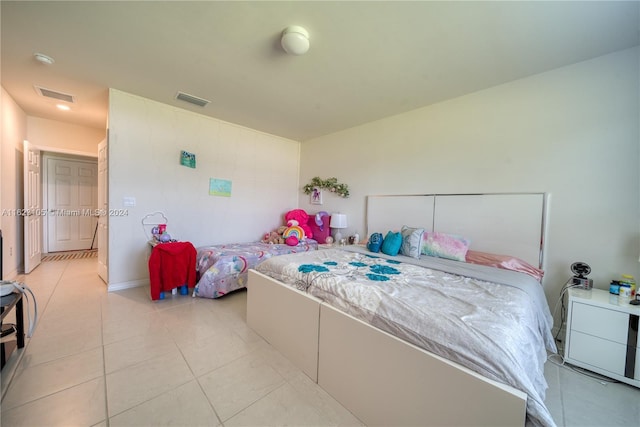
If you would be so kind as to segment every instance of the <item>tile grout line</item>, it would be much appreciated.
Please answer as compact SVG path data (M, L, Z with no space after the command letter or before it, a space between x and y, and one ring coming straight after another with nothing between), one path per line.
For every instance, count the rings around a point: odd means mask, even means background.
M110 427L110 417L108 405L108 388L107 384L106 361L106 356L104 338L104 314L103 309L102 298L101 296L100 303L100 325L101 333L102 355L103 378L104 386L104 399L105 419L106 427Z

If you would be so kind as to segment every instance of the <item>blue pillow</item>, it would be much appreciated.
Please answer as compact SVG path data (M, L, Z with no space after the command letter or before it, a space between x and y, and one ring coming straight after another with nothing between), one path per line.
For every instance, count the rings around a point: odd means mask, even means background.
M402 244L402 234L399 232L395 233L390 230L384 238L381 249L382 253L392 256L396 256L398 253Z
M377 253L379 252L383 243L383 237L381 233L373 233L369 239L367 246L368 250Z

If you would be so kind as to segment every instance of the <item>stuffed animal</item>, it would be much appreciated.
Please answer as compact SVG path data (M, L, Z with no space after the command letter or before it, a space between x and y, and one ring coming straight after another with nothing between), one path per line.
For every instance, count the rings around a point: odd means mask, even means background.
M300 209L295 209L290 211L285 214L285 221L289 227L295 226L299 226L304 232L303 236L299 237L299 241L305 238L313 238L313 233L311 229L308 224L309 216L304 210Z
M290 220L289 222L290 226L283 232L283 236L287 245L292 246L296 246L305 236L304 230L298 225L296 220Z
M285 216L286 225L281 225L277 230L266 233L263 237L262 242L272 244L281 244L285 243L290 246L295 246L304 239L313 237L313 233L308 224L309 217L305 211L301 209L296 209L286 213Z
M299 240L296 236L292 235L285 239L285 243L290 246L297 246L299 242Z
M265 234L262 240L263 243L274 244L281 244L285 243L285 241L281 234L280 234L275 231L271 231L271 232Z

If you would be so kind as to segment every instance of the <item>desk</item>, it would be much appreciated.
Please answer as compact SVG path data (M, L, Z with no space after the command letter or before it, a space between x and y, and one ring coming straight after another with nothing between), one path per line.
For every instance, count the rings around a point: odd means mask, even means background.
M1 350L0 359L0 369L5 365L8 358L15 349L16 348L24 348L24 330L23 299L23 294L20 292L14 292L6 296L0 297L0 328L6 316L15 308L16 326L15 340L0 343Z

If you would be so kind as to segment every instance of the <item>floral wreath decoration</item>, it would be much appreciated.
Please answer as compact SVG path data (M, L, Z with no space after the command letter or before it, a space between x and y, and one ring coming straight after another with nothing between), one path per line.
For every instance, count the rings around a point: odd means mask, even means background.
M330 192L335 193L341 197L345 198L349 197L349 192L348 185L344 184L338 183L337 179L333 177L323 180L318 177L314 177L309 184L305 185L303 188L304 193L308 195L312 193L315 188L328 189Z

